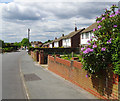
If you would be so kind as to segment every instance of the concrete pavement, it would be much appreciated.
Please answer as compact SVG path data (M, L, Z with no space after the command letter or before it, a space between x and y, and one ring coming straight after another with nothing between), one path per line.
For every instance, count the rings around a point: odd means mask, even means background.
M32 58L27 54L25 53L21 58L20 62L21 66L20 64L21 71L23 75L26 92L28 96L29 99L92 99L97 99L96 97L84 90L60 77L44 68L41 67L38 63L34 62Z

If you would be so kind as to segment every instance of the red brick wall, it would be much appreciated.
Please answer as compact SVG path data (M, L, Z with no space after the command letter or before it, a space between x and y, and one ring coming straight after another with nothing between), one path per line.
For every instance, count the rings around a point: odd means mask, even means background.
M39 64L44 64L44 53L39 53Z
M39 61L39 52L37 51L35 52L31 51L31 56L35 61Z
M96 96L102 99L118 99L118 75L113 74L112 71L109 71L108 75L107 73L106 75L105 71L101 71L102 74L98 79L97 75L90 75L90 77L86 77L87 71L86 72L83 68L82 70L82 64L79 62L75 61L71 62L66 60L60 59L62 58L56 57L48 56L48 69L53 72L70 81L75 84L91 93ZM106 78L107 77L109 78Z

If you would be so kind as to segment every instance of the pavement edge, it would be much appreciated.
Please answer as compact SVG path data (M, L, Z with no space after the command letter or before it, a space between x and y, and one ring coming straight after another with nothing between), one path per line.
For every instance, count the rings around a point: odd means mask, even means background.
M19 59L19 67L20 71L20 75L24 88L22 89L24 89L27 100L30 101L30 95L25 82L24 75L21 68L21 64L20 63L21 63L21 59Z

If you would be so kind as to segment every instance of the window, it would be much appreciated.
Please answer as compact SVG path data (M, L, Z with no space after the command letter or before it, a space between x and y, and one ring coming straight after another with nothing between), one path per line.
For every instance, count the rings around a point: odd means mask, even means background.
M92 32L90 32L90 40L92 37Z
M84 39L84 34L82 34L82 39Z
M89 39L89 32L85 34L87 40L88 39Z

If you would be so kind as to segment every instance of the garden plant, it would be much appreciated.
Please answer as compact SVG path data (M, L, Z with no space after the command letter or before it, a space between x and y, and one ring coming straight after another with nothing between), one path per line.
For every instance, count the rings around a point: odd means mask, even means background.
M118 8L116 5L111 5L113 6L109 9L111 10L105 9L105 13L101 15L102 16L96 18L96 23L98 24L98 28L97 29L93 29L94 37L93 35L92 39L88 40L88 44L86 48L81 48L81 51L83 68L89 72L89 73L94 74L97 72L99 72L101 70L106 70L110 68L112 68L113 72L116 74L120 75L120 9L118 10L115 9Z

